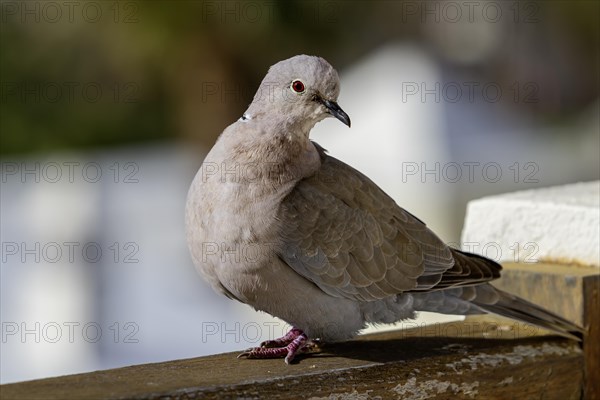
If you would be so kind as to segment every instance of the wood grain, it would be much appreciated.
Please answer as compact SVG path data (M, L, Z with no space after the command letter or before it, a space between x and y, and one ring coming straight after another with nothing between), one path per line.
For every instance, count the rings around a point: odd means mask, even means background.
M546 308L587 329L583 346L585 362L586 379L585 398L592 400L600 400L600 273L598 268L575 265L569 265L542 263L532 264L509 264L503 264L502 278L493 284L498 287L529 300Z

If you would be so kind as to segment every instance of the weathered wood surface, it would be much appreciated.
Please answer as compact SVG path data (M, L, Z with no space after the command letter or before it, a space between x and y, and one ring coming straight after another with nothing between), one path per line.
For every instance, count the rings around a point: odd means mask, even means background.
M583 348L585 361L586 381L585 398L591 400L600 400L600 273L598 268L575 265L567 265L543 263L531 264L514 264L508 263L503 265L504 269L501 279L495 282L495 286L520 296L540 305L587 329Z
M495 286L527 299L552 311L581 326L589 324L592 318L599 317L586 312L586 300L591 297L590 289L600 280L600 269L593 267L586 267L573 265L551 264L546 263L526 264L503 263L502 278L493 282Z
M303 356L294 365L286 366L282 360L256 360L236 359L234 353L145 365L4 385L0 387L1 399L123 399L262 398L364 399L423 399L428 398L487 399L579 399L582 395L584 378L583 357L578 343L557 337L534 336L537 331L525 325L484 317L418 329L395 331L364 336L352 341L324 347L321 353Z

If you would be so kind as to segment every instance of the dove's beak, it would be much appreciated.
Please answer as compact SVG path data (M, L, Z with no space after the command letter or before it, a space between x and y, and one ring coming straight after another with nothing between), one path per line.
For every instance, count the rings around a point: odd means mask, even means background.
M321 99L322 104L326 107L328 112L336 118L342 122L349 127L351 126L351 122L349 117L340 107L337 103L329 100Z

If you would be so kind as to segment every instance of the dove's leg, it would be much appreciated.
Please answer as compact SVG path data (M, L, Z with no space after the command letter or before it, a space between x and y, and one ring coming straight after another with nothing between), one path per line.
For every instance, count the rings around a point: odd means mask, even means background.
M263 343L262 347L258 347L249 349L239 355L238 358L242 357L253 358L278 358L285 357L285 361L288 365L293 360L295 356L303 350L308 341L308 337L299 329L293 327L284 337ZM270 347L273 345L280 345L280 347ZM265 347L265 343L269 345L269 347Z
M268 340L261 343L260 347L265 347L269 348L278 347L282 347L286 346L303 333L300 329L296 328L292 328L287 334L279 338L272 340Z

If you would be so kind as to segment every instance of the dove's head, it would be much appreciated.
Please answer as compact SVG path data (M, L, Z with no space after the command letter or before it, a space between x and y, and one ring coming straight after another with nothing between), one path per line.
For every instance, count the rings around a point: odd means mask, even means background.
M252 119L261 119L280 126L290 130L298 129L302 132L308 133L315 124L331 115L350 127L350 118L337 104L340 87L338 74L328 62L319 57L302 55L294 57L281 61L271 67L262 82L256 94L252 103L243 118Z

